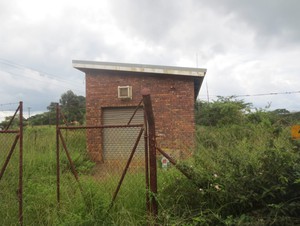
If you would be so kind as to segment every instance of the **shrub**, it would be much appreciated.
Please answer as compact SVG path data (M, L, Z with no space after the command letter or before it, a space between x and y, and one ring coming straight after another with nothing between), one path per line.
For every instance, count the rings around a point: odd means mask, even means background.
M193 164L189 163L181 166L192 179L191 181L184 177L180 177L164 188L160 196L165 210L175 217L187 219L190 223L204 225L214 225L245 224L250 222L254 224L269 224L286 225L297 220L300 209L300 157L298 143L289 139L289 129L284 129L274 134L274 128L263 123L258 125L252 124L245 126L232 125L225 127L200 127L202 137L198 141L198 147Z

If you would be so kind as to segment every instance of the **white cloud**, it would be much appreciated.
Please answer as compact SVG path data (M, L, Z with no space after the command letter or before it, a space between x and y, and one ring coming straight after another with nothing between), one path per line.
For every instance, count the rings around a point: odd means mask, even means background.
M298 77L300 69L298 65L300 54L300 33L299 28L300 14L298 14L299 2L292 0L287 4L284 0L263 1L255 0L250 2L233 0L219 1L187 0L145 1L118 1L114 0L98 1L94 0L80 1L55 0L47 2L35 0L21 1L0 1L0 21L1 37L0 55L1 103L22 99L32 106L36 106L37 110L44 109L52 101L58 100L61 94L70 89L81 96L84 92L83 73L73 69L71 63L72 59L85 60L96 60L195 67L196 66L208 68L207 81L210 96L219 95L250 94L276 92L295 91L299 89ZM298 109L299 95L280 95L246 98L259 106L264 106L272 100L272 107ZM199 96L206 98L206 81ZM5 64L8 60L14 64L12 68Z

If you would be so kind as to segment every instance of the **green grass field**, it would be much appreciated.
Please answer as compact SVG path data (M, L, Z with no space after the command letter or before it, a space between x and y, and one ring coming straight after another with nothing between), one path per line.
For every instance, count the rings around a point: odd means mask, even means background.
M197 130L197 148L193 158L179 164L179 167L189 175L190 180L173 167L164 170L158 167L158 194L151 198L156 198L159 206L159 213L157 221L158 225L297 225L300 221L298 214L300 210L300 143L290 139L289 126L283 126L279 128L267 123L235 125L221 127L199 126ZM70 165L63 150L61 150L61 200L59 205L56 196L56 154L55 127L43 126L39 127L25 127L24 132L24 148L23 207L24 225L147 225L145 178L143 170L132 171L126 176L118 196L112 208L108 211L111 199L121 175L119 171L104 177L99 177L94 163L90 162L85 152L85 132L65 134L70 152L79 175L81 190L70 170ZM18 182L18 148L17 148L0 183L0 225L18 225L18 200L17 196ZM14 139L12 135L0 134L0 167L2 167L5 158Z
M24 225L122 225L134 222L144 224L146 221L146 207L144 171L132 172L126 176L119 193L112 208L108 211L112 198L114 192L120 179L124 166L122 165L117 169L110 173L106 170L106 177L99 177L94 170L95 163L91 162L86 154L85 131L77 132L68 131L68 135L63 131L64 136L72 159L76 169L79 174L79 185L70 170L71 168L63 148L60 151L60 203L58 206L56 188L56 150L55 127L43 126L39 127L29 127L24 129L23 172L23 207ZM18 162L19 148L17 146L1 181L0 182L0 225L18 225L18 200L16 192L18 188ZM14 136L7 134L1 134L0 143L2 145L0 166L2 167L4 160L7 155L14 138Z

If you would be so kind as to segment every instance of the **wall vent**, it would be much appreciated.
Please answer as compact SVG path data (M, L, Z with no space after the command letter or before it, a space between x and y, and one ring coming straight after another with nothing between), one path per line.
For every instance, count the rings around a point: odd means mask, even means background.
M132 99L132 86L118 86L118 98L123 99Z

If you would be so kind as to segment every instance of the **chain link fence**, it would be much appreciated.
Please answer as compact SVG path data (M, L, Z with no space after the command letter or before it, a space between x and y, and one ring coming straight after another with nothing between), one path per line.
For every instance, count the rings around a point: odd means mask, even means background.
M120 206L127 206L126 209L133 209L135 205L130 204L130 200L139 200L141 206L145 207L132 210L134 213L140 212L141 216L145 214L146 198L145 161L145 141L144 124L134 124L130 125L91 126L57 126L59 146L58 156L59 162L57 172L59 172L58 178L58 184L63 183L63 179L59 175L63 176L64 172L72 172L74 176L74 180L78 181L77 186L81 187L80 178L84 177L88 172L98 184L106 204L106 209L113 208ZM145 189L137 189L137 192L132 192L136 187ZM133 194L137 197L129 197L129 194ZM82 194L84 197L85 193L83 188ZM90 162L92 158L96 163ZM59 201L64 198L59 196Z
M22 140L24 140L24 159L25 165L24 176L19 167L20 161L19 155L21 146L17 145L16 136L20 136L20 118L16 117L11 125L15 132L8 132L7 128L2 128L0 135L0 165L2 169L15 142L15 147L8 164L0 179L0 209L7 209L10 214L0 211L0 222L23 222L20 182L26 181L24 188L24 197L26 202L24 218L26 222L52 222L48 219L51 214L57 214L54 210L62 205L69 205L66 201L80 196L86 202L93 203L93 206L97 206L97 199L89 194L91 188L97 183L97 192L101 194L102 206L105 210L115 209L120 210L125 209L136 215L142 216L151 215L155 217L158 213L158 206L156 193L161 191L164 187L164 181L175 180L183 175L171 172L178 162L191 156L195 147L195 131L190 129L186 131L180 129L184 123L188 123L185 117L176 114L177 110L166 107L165 111L169 111L172 118L165 121L166 130L162 127L157 127L156 134L153 120L151 130L149 125L151 114L148 114L147 123L138 124L128 117L128 124L89 126L74 125L66 123L65 117L59 117L61 113L57 108L56 126L35 126L27 125L22 133ZM16 220L11 220L12 216L16 216ZM71 208L77 208L75 203ZM37 219L28 219L33 216ZM46 208L49 212L43 212ZM164 203L160 203L163 208ZM41 205L37 208L33 206Z
M16 134L8 133L0 133L0 143L1 147L0 152L0 168L1 172L0 185L0 209L5 209L10 211L15 219L15 222L18 222L18 174L19 168L18 164L19 158L19 149L18 145L14 148L13 148L16 138ZM7 216L5 212L0 211L0 219L5 219L12 216ZM11 158L7 159L11 152ZM7 166L5 167L6 162Z
M23 198L23 152L23 147L22 143L23 139L23 129L22 125L23 117L23 105L21 101L19 104L0 104L0 115L6 117L4 118L8 120L6 124L2 124L0 132L0 201L1 199L0 206L1 209L8 209L13 215L20 224L21 226L23 223L23 212L22 208ZM5 220L8 216L4 213L0 212L0 218ZM16 110L12 111L13 105Z

